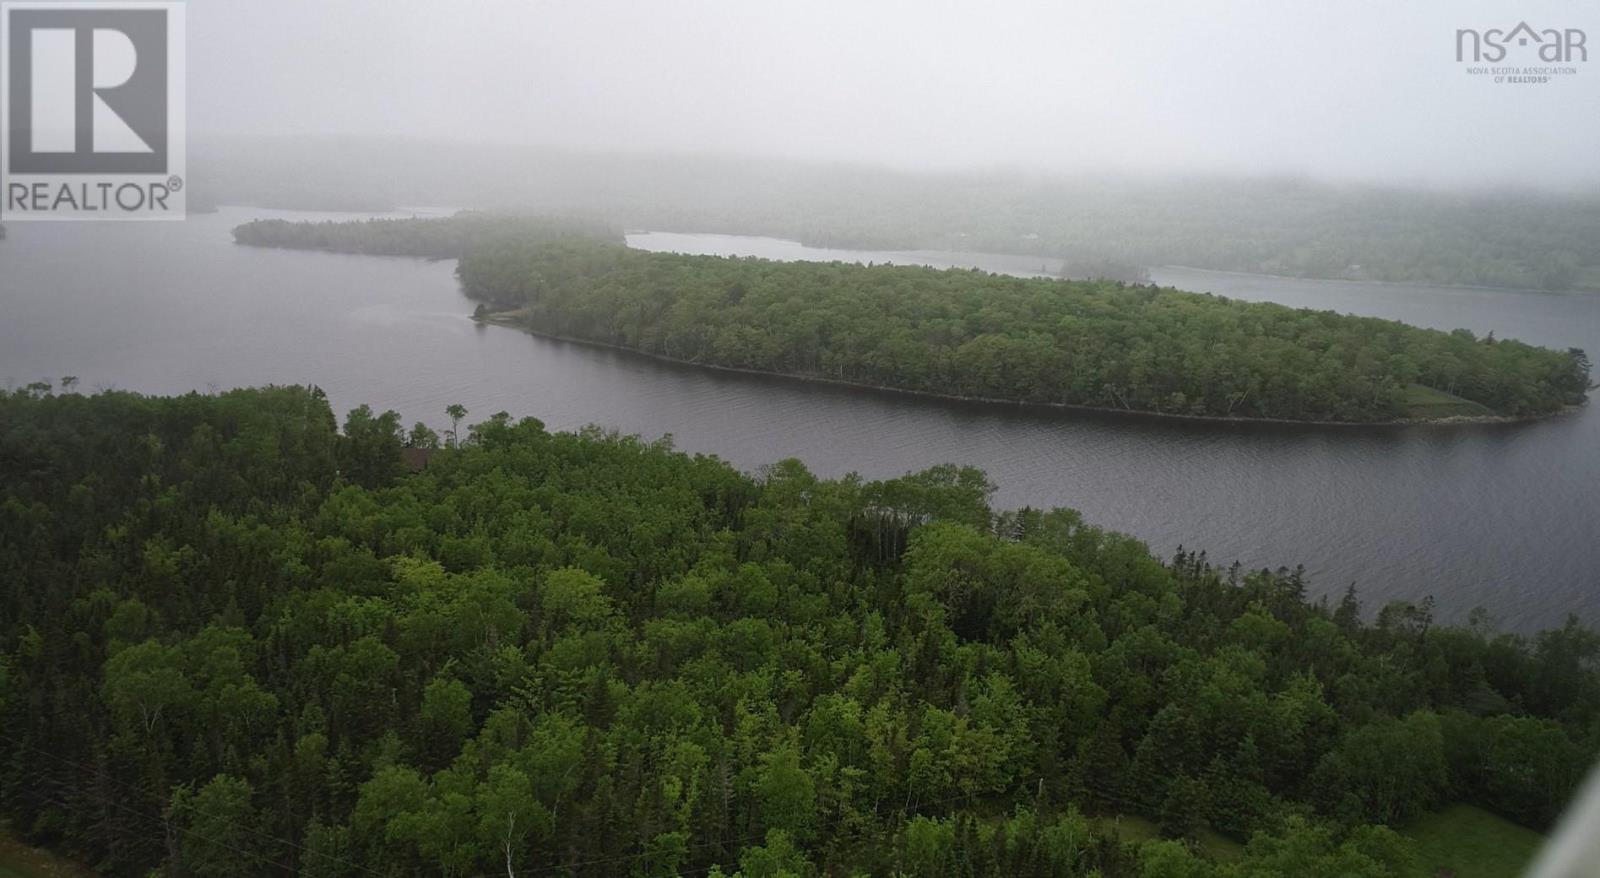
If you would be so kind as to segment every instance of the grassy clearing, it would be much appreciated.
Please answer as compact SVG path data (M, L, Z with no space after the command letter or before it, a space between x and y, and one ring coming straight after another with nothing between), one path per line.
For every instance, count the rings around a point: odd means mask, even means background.
M1424 818L1401 832L1414 843L1416 862L1410 878L1436 878L1441 875L1450 875L1454 878L1517 878L1531 861L1543 841L1542 835L1470 805L1455 805ZM1100 828L1114 832L1123 842L1135 843L1162 838L1158 828L1152 821L1136 816L1123 815L1100 817L1096 822ZM1243 854L1243 845L1207 829L1200 838L1200 850L1217 863L1237 861Z
M1416 384L1407 386L1402 399L1407 411L1407 417L1422 419L1434 419L1461 416L1483 416L1496 414L1486 406L1435 389Z
M1096 822L1100 828L1113 831L1122 842L1137 843L1149 840L1160 840L1162 836L1157 826L1151 821L1142 817L1130 815L1100 817ZM1210 829L1205 829L1200 833L1199 850L1213 860L1219 862L1233 862L1241 857L1244 849L1242 845Z
M1527 866L1543 841L1542 835L1469 805L1456 805L1424 818L1401 832L1414 841L1417 857L1414 878L1431 878L1443 874L1451 874L1456 878L1516 878Z
M32 847L0 833L0 878L96 878L96 873L81 864L62 858L43 850Z
M7 823L0 820L0 878L97 878L96 873L83 864L56 855L48 851L30 846L14 838Z

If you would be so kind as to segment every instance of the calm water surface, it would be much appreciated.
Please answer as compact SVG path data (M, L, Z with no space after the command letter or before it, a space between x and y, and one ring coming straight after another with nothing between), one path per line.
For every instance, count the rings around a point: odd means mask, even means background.
M820 474L885 477L943 462L979 464L999 484L998 505L1074 506L1099 524L1137 534L1163 554L1181 544L1253 566L1305 564L1317 592L1336 593L1355 581L1370 608L1388 599L1437 595L1442 616L1455 619L1482 604L1508 629L1556 625L1569 611L1600 622L1600 407L1532 425L1440 428L1325 428L1207 424L952 403L693 369L473 324L449 263L244 248L231 244L230 227L254 217L339 218L229 207L179 224L13 224L0 248L0 380L19 384L74 373L86 390L105 385L157 394L268 383L318 383L341 412L362 402L442 425L444 406L460 401L478 418L501 410L539 417L555 429L596 423L653 436L671 432L682 449L716 454L745 469L796 456ZM1155 273L1159 283L1235 296L1394 318L1440 328L1465 327L1547 345L1600 350L1600 297L1288 280L1167 268ZM656 233L629 236L634 246L694 252L967 266L1024 274L1057 269L1035 258L966 254L817 251L770 239Z

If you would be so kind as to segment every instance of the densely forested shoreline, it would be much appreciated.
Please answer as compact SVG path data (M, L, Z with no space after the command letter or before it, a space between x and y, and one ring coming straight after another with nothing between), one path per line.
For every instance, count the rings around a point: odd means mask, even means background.
M595 430L563 435L498 414L467 430L456 406L444 436L359 407L340 431L319 391L284 387L172 398L52 393L44 385L0 396L0 816L32 841L78 856L109 875L306 876L825 874L1255 878L1284 875L1415 876L1470 863L1420 861L1406 834L1413 821L1449 802L1470 802L1529 827L1548 827L1600 748L1600 637L1576 623L1531 637L1497 633L1481 616L1463 629L1432 624L1432 601L1389 604L1367 622L1353 592L1335 606L1307 600L1300 573L1218 569L1192 553L1159 562L1138 541L1091 527L1070 510L995 512L982 472L950 466L884 482L818 479L792 460L746 476L718 460ZM1143 815L1173 840L1125 844L1103 829L1111 815ZM1249 843L1223 857L1184 842L1219 835Z
M1508 341L1412 328L1398 323L1117 283L1053 281L911 267L778 262L645 252L585 241L530 244L502 240L468 250L459 269L465 291L540 332L623 347L686 362L957 397L1198 417L1365 423L1458 416L1523 417L1552 413L1584 401L1590 366L1581 351L1557 352Z
M514 329L549 340L607 349L657 362L724 372L838 386L863 391L915 396L957 403L990 405L1062 411L1066 410L1134 418L1242 424L1253 423L1339 428L1435 425L1504 424L1539 420L1576 411L1576 405L1549 412L1509 416L1492 414L1487 408L1445 395L1438 395L1416 387L1408 396L1408 408L1404 416L1384 421L1321 420L1182 413L1171 411L1150 411L1101 405L1031 402L918 390L815 376L775 372L761 369L720 365L647 352L631 347L539 330L529 325L524 310L497 311L481 305L473 319Z

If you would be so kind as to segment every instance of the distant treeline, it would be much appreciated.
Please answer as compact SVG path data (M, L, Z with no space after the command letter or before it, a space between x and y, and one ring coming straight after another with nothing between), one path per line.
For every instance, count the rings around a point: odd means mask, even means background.
M215 168L233 200L290 205L371 203L488 205L600 216L627 228L768 235L828 246L879 249L951 249L1058 257L1073 263L1099 259L1144 266L1173 265L1308 277L1525 288L1600 290L1600 194L1478 189L1455 191L1314 182L1302 179L1066 177L1018 173L914 174L867 166L684 156L631 156L482 148L445 149L418 144L274 144L268 150L235 149Z
M951 249L1061 257L1070 262L1099 259L1144 266L1172 265L1299 277L1550 290L1600 290L1600 199L1496 193L1454 194L1274 181L1223 181L1156 184L1021 183L994 178L959 188L959 199L932 187L920 188L912 198L879 206L867 198L804 218L804 241L822 247Z
M450 439L361 405L338 430L325 396L307 388L240 390L216 396L57 395L46 385L0 394L0 818L29 841L78 857L109 878L582 876L797 878L852 875L988 878L1409 878L1477 866L1482 840L1462 837L1449 862L1417 861L1403 831L1448 802L1470 802L1533 828L1546 828L1561 812L1600 746L1600 637L1575 622L1529 637L1497 633L1479 614L1467 628L1433 625L1432 601L1391 603L1366 622L1353 590L1335 605L1308 601L1300 572L1220 570L1191 553L1160 561L1135 539L1094 528L1071 510L993 511L983 472L948 465L882 482L820 479L792 460L748 474L715 459L593 430L574 436L498 413L467 431L452 405ZM1120 842L1109 823L1146 816L1172 841ZM1220 862L1191 845L1219 834L1247 843ZM403 445L429 463L414 474L401 465Z
M1376 422L1449 412L1523 416L1548 413L1585 400L1590 365L1581 351L1551 351L1516 342L1412 328L1401 323L1117 283L1022 279L970 271L879 265L796 263L645 252L592 242L531 243L502 239L471 249L458 268L467 295L517 313L512 318L541 333L605 343L687 362L969 398L1098 407L1175 415L1353 422Z
M1058 277L1065 280L1084 280L1113 281L1130 284L1148 284L1152 282L1150 271L1146 268L1138 265L1102 258L1091 258L1065 263Z
M375 219L349 222L293 222L282 220L257 220L237 226L232 232L237 243L256 246L323 250L371 255L406 256L441 259L460 257L472 242L484 243L497 240L538 241L578 238L621 242L620 232L595 221L463 212L448 218Z

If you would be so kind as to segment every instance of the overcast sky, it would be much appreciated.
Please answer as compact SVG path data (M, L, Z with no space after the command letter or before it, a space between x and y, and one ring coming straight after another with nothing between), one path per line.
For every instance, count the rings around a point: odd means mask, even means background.
M881 0L570 0L193 0L189 3L190 137L214 135L392 135L430 139L866 161L913 169L1005 166L1056 171L1266 172L1405 183L1527 183L1564 188L1600 185L1600 3L1523 0L1273 0L885 2ZM1592 35L1594 60L1544 85L1496 84L1455 62L1456 28L1510 28L1524 18L1535 28L1582 28Z

